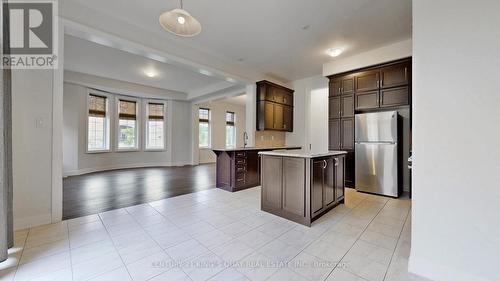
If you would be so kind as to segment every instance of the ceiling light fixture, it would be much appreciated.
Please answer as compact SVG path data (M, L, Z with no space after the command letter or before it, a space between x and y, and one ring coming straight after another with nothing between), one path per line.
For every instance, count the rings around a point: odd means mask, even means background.
M153 70L145 70L144 73L147 77L152 78L156 77L157 76L157 72Z
M175 9L162 13L159 18L159 22L164 29L176 35L183 37L192 37L198 35L201 31L201 24L183 8L183 0L180 0L180 9Z
M332 48L328 49L326 53L330 56L332 57L336 57L340 55L343 51L342 49L338 48Z

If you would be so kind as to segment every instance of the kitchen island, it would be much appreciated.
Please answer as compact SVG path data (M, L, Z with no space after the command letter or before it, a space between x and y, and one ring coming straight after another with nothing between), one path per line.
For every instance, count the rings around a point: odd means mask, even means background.
M212 149L216 156L216 187L232 192L233 192L261 185L260 184L260 166L258 153L264 151L295 149L299 149L302 147L243 147L239 148L234 148Z
M328 151L318 154L313 154L300 150L288 150L286 151L265 151L259 152L261 159L261 210L268 212L304 225L310 226L312 222L338 205L344 202L345 151Z

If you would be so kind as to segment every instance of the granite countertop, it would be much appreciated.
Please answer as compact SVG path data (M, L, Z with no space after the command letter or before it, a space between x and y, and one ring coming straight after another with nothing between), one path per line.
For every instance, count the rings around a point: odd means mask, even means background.
M281 147L247 147L227 148L213 148L210 150L217 151L226 151L228 152L233 151L237 151L256 150L278 150L295 149L293 150L301 149L301 147L299 146L283 146Z
M284 150L280 151L267 151L259 152L260 155L276 156L287 157L311 158L323 157L328 156L332 156L346 154L348 153L345 151L326 151L323 153L316 153L310 154L312 153L302 150Z

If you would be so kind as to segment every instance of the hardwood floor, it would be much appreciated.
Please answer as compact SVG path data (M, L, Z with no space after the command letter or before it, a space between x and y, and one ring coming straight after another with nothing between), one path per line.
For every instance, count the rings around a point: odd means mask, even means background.
M171 167L160 167L114 170L64 178L63 183L63 219L69 219L144 203L190 193L215 187L215 164L206 164L197 166Z

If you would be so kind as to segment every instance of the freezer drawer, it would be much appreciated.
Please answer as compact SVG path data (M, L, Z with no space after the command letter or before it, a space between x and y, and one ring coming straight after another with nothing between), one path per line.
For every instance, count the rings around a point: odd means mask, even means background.
M398 178L397 167L398 157L397 144L385 143L355 143L355 186L357 190L389 196L398 197Z

